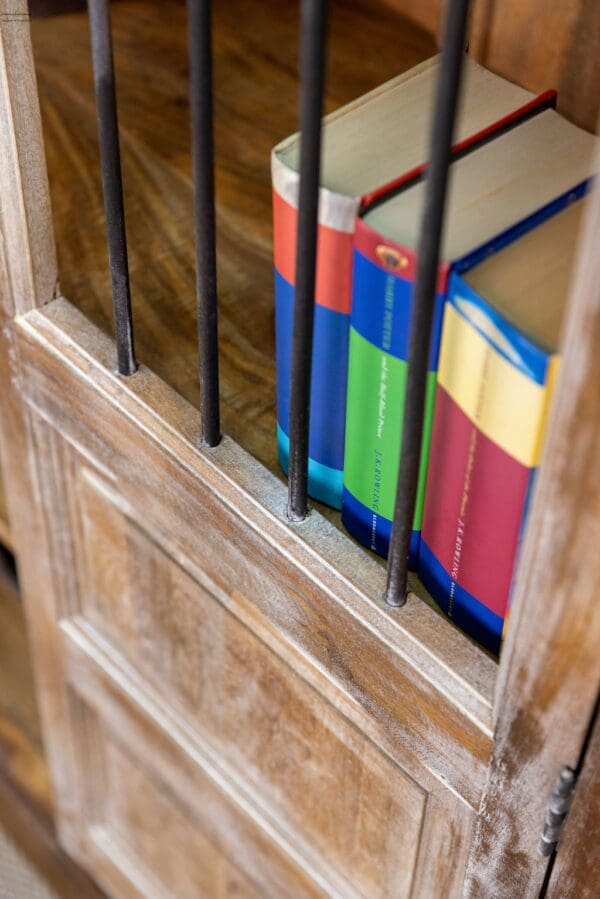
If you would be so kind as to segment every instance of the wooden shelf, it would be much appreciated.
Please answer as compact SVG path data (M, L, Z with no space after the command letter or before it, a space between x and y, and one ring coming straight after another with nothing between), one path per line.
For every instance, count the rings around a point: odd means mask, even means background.
M281 478L276 456L275 366L270 151L275 143L296 129L297 6L272 0L250 4L237 0L216 5L214 30L221 379L224 431ZM198 397L191 168L188 105L186 14L184 4L128 2L113 6L113 23L136 342L139 359L194 405ZM87 20L83 13L33 21L32 29L52 197L61 284L64 295L105 331L110 329L111 309ZM327 110L337 107L436 52L431 37L380 3L364 0L349 7L339 0L332 5ZM338 523L339 516L321 509Z

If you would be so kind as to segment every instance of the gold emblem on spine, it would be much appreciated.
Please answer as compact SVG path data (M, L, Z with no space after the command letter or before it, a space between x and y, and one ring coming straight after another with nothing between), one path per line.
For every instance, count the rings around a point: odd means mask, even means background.
M384 266L394 272L402 270L408 267L409 263L408 257L396 249L385 245L378 245L375 250L375 254L379 262Z

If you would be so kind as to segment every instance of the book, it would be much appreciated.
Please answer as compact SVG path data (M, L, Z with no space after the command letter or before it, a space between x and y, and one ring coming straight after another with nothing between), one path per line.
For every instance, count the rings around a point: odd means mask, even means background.
M469 258L451 274L443 327L418 570L421 579L439 605L457 624L492 652L498 652L509 603L511 585L543 442L550 403L559 365L558 349L561 324L585 201L582 189L569 198L567 206L489 258Z
M408 178L418 176L426 160L430 114L439 66L438 56L433 58L324 118L321 175L309 431L309 495L339 509L342 504L346 390L352 277L353 238L357 213L362 198L376 199L385 185L392 190ZM276 146L272 153L276 335L278 455L281 466L287 474L289 450L289 410L299 175L299 137L296 133ZM456 127L456 151L461 149L554 100L554 91L537 96L491 73L466 58L461 104Z
M413 282L416 268L416 247L425 191L422 178L364 207L355 230L354 281L350 334L342 522L353 536L380 555L387 556L395 501L401 440ZM591 176L592 154L598 142L593 136L567 122L552 110L546 110L452 161L439 269L434 320L429 360L420 471L409 561L410 567L417 567L423 511L424 493L436 391L437 368L448 281L452 271L465 259L490 255L555 212Z

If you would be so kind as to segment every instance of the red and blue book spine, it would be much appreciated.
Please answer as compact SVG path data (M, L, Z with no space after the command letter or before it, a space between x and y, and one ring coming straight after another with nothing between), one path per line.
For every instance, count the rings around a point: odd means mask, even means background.
M340 508L342 490L349 324L352 286L352 245L358 201L320 188L318 239L310 407L309 444L309 494L334 508ZM289 454L289 408L294 297L299 175L285 166L274 156L272 164L274 232L276 353L278 442L278 459L287 474Z

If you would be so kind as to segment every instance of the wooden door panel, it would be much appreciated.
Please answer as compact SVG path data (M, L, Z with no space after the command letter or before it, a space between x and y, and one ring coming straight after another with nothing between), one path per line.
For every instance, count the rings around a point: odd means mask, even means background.
M104 743L116 743L130 760L130 766L141 768L158 788L216 845L258 884L262 895L294 896L319 895L351 897L366 896L458 896L456 872L464 874L464 846L470 831L446 802L443 823L440 815L445 797L431 796L432 814L424 815L423 826L427 851L415 871L406 868L404 860L398 856L391 889L362 889L343 872L334 870L328 859L319 855L321 846L311 846L283 823L274 810L250 789L241 775L236 778L230 768L165 703L157 702L140 679L81 620L62 624L66 678L79 706L93 711L97 726L93 737L82 740L81 716L76 740L79 754L78 781L84 784L81 829L85 839L75 850L84 862L98 864L101 876L105 866L98 853L107 854L134 883L147 879L147 861L135 860L125 865L120 861L133 851L131 847L152 845L157 836L152 822L149 835L128 832L128 826L144 829L146 797L138 802L139 811L135 811L135 791L125 800L128 813L119 818L120 845L115 853L109 849L117 837L107 827L106 798L121 793L123 777L106 763ZM429 856L431 846L452 852L456 865L448 866L448 855ZM151 822L163 820L157 803ZM344 823L330 818L329 830ZM450 883L450 892L437 891L445 883ZM168 885L174 899L180 899L172 884ZM187 863L193 876L194 855ZM383 841L388 840L384 829L378 831ZM166 851L172 836L165 832ZM156 860L157 876L165 876ZM180 813L168 815L182 821ZM407 880L409 886L396 888Z
M205 897L209 899L241 895L252 899L265 894L286 897L323 895L304 869L278 847L214 780L165 735L155 731L149 719L137 711L130 698L122 695L117 685L74 645L68 655L73 682L69 697L79 721L77 740L79 774L85 784L84 810L76 849L81 860L92 867L95 875L111 895L149 899L181 899Z
M386 576L381 566L316 513L294 529L285 518L285 486L226 438L218 449L202 452L194 445L198 414L145 369L124 383L109 370L113 345L63 300L18 323L22 352L31 370L26 387L30 404L59 434L104 473L130 517L143 523L146 533L200 583L364 731L418 782L423 766L414 759L425 758L427 770L458 793L473 809L478 806L492 743L491 702L496 666L447 620L412 595L400 614L392 612L380 602ZM154 407L169 418L166 424Z
M23 353L32 357L27 392L37 457L44 461L40 489L47 515L52 557L61 578L48 628L58 630L57 683L69 711L59 738L77 761L61 773L71 785L69 822L61 831L68 847L119 896L193 895L201 889L193 858L201 854L213 876L247 891L276 896L460 897L490 739L486 723L472 713L484 704L467 673L460 677L431 653L425 667L423 644L375 607L274 515L233 484L227 468L238 449L224 444L225 469L208 465L231 493L149 432L156 416L141 420L147 405L118 409L118 397L136 400L107 369L100 369L113 385L97 383L89 348L79 354L78 369L67 355L78 347L66 341L58 352L36 328L50 322L45 310L38 321L20 321ZM150 393L162 388L143 370L134 382L148 381ZM94 719L92 746L81 721Z
M366 895L408 896L427 793L339 714L145 534L108 499L106 488L84 467L80 483L81 530L86 560L82 583L82 614L92 622L142 675L146 683L159 693L234 772L238 771L278 815Z
M173 894L180 899L195 899L206 897L236 896L257 899L261 895L258 890L200 831L197 825L165 790L161 783L147 774L117 741L106 741L106 767L110 773L105 812L105 829L117 834L132 850L141 865L148 871L158 872L163 894Z
M89 636L118 651L124 666L113 684L127 680L127 665L135 669L144 685L163 700L180 729L193 729L196 744L219 760L220 769L250 798L251 803L277 816L291 846L305 848L311 870L324 870L331 894L373 896L450 895L455 877L458 881L472 823L472 811L444 791L424 769L420 786L352 725L169 556L121 509L123 503L108 482L64 444L58 454L70 480L67 490L75 548L73 556L80 594L72 619ZM79 685L86 679L85 666L80 658L72 682ZM451 857L457 861L451 868L445 862Z

